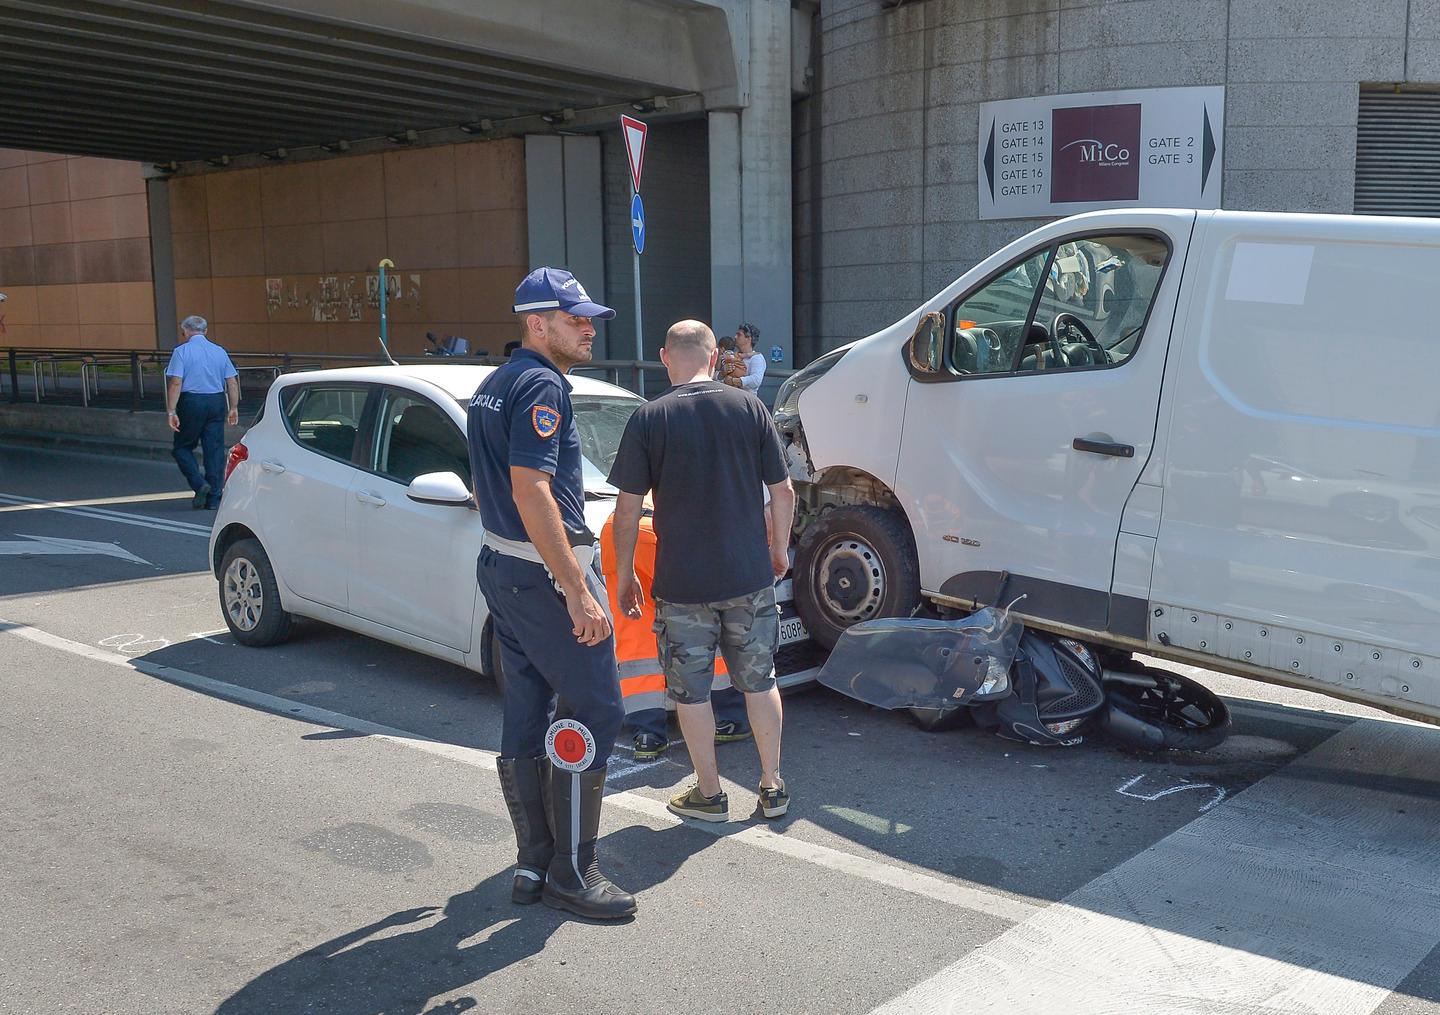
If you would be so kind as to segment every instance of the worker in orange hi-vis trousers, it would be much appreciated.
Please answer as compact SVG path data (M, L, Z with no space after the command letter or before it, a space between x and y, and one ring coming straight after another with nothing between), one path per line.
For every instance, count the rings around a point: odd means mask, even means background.
M665 678L657 656L654 608L649 594L654 575L656 540L649 511L641 519L635 557L636 572L645 594L639 619L628 617L619 609L615 596L616 555L613 539L613 517L607 521L601 533L601 556L610 595L610 611L614 621L616 652L626 725L633 736L634 757L638 760L652 760L669 748ZM712 697L716 718L716 743L745 740L751 736L743 696L731 686L724 660L717 655Z

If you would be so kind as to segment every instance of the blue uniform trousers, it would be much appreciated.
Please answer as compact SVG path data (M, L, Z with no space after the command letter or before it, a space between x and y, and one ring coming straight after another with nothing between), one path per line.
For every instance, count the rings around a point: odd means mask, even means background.
M555 698L555 718L572 718L586 726L594 737L596 753L591 770L606 765L625 718L618 678L613 636L596 646L584 646L575 639L566 603L543 566L486 548L480 554L477 569L478 584L488 603L499 642L505 677L502 758L544 757L551 702ZM592 594L603 605L608 601L605 587L593 572L586 573Z
M172 454L191 489L198 494L208 483L210 488L209 506L219 505L222 491L225 461L224 428L228 402L224 393L203 394L191 392L180 394L176 408L180 428L173 436ZM194 453L196 445L201 444L205 472L202 478Z

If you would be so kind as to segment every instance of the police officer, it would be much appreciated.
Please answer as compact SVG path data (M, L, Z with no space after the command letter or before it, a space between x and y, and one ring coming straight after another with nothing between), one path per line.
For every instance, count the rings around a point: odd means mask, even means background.
M490 608L505 671L504 716L499 774L517 838L518 858L511 900L521 905L539 901L590 918L615 920L635 913L635 898L611 883L600 871L596 853L606 762L624 720L611 624L604 606L607 596L595 562L595 535L585 526L581 447L565 373L592 358L593 318L611 319L616 312L592 301L570 272L545 266L532 271L516 289L514 308L522 327L521 347L479 387L469 406L469 445L476 497L487 537L478 562L478 582ZM577 720L593 757L585 771L571 772L549 763L546 746L551 700L556 699L555 718Z

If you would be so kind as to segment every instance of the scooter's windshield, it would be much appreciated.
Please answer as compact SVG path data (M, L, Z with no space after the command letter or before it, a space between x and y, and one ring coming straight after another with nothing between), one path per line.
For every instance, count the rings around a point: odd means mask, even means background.
M988 607L960 620L897 618L866 621L845 630L817 677L819 683L873 706L889 709L916 708L946 709L1005 697L1010 690L1008 673L1024 627L1005 610Z

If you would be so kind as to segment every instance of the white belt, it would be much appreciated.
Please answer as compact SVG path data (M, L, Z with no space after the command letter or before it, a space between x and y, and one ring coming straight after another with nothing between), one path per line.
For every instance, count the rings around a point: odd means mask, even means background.
M487 532L484 537L484 545L499 553L510 556L546 567L548 573L548 566L533 543L526 541L512 540ZM597 556L597 545L591 544L569 547L582 570L594 568Z

